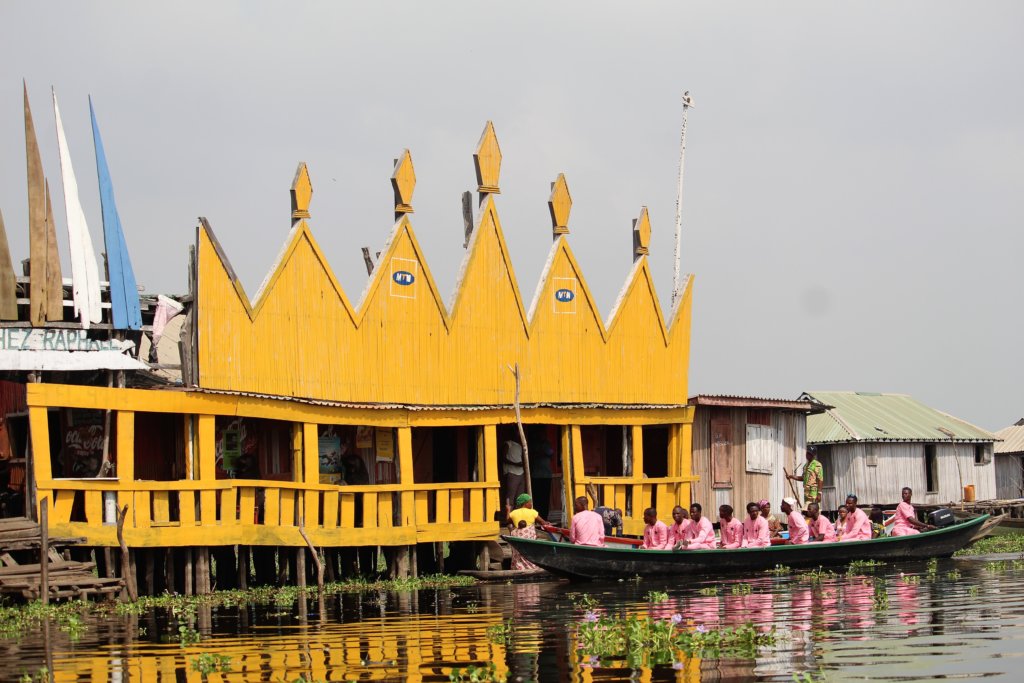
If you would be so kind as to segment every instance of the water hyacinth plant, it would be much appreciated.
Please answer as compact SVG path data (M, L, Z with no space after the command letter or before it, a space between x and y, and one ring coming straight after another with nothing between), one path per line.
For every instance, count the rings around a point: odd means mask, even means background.
M593 661L624 658L628 666L653 666L674 664L682 657L716 657L724 653L734 656L751 658L762 648L775 645L775 627L766 632L758 631L751 622L737 627L711 628L699 625L692 629L685 626L683 616L678 614L666 619L649 618L636 616L614 617L588 612L577 625L577 638L581 654Z

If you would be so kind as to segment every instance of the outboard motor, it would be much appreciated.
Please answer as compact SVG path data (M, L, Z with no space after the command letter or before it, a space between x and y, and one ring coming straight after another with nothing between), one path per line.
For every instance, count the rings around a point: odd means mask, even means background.
M950 526L956 521L953 512L947 508L941 508L929 513L928 517L929 523L938 528L942 528Z

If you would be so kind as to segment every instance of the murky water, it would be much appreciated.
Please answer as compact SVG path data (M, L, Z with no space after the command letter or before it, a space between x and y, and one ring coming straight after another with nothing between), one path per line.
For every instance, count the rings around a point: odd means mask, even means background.
M302 614L296 606L200 609L194 619L201 640L190 645L177 620L160 609L139 617L114 617L90 622L77 638L51 627L53 677L58 681L202 681L194 667L202 655L223 655L230 671L208 674L211 681L377 680L447 681L454 666L465 671L494 662L493 673L512 681L672 680L678 681L809 680L921 681L947 678L1019 681L1024 673L1024 569L965 559L941 561L931 574L924 563L887 566L810 581L797 575L732 577L724 581L649 580L572 585L564 583L502 584L413 593L349 594L328 598L322 608L314 599ZM595 598L598 613L635 614L666 620L679 613L688 627L718 628L750 622L765 630L776 626L777 642L751 658L682 659L673 665L630 669L623 660L598 661L579 650L576 629L584 614L581 593ZM0 639L0 680L17 680L22 674L35 674L46 662L42 631L16 639ZM510 623L507 642L493 642L488 627ZM649 601L651 591L668 593L668 600Z

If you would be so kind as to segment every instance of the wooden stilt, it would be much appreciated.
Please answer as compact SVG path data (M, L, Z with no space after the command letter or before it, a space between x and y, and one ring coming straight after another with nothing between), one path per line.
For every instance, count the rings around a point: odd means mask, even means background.
M296 573L296 585L301 588L306 588L306 548L296 548L295 551Z
M117 537L121 551L121 571L129 601L135 602L138 598L138 592L137 585L132 567L130 553L124 539L123 528L128 510L128 505L124 505L119 512L117 520Z
M185 550L184 589L184 594L191 597L194 593L194 577L193 554L193 549L190 547Z
M240 545L238 548L238 586L240 590L247 590L249 569L249 547Z
M108 547L103 547L104 573L105 578L113 578L115 575L115 571L112 548Z
M145 586L146 594L151 596L156 594L155 585L155 549L150 548L144 551L144 568Z
M165 550L164 557L165 588L169 594L174 594L176 587L176 562L175 564L176 554L173 548L169 547Z

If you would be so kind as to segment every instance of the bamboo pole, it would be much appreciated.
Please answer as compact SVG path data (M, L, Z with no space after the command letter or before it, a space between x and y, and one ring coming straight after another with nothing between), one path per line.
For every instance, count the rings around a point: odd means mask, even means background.
M119 512L117 522L117 537L121 551L121 566L122 576L130 601L135 602L138 598L138 591L134 576L131 567L128 548L124 539L123 528L129 506L126 503Z

